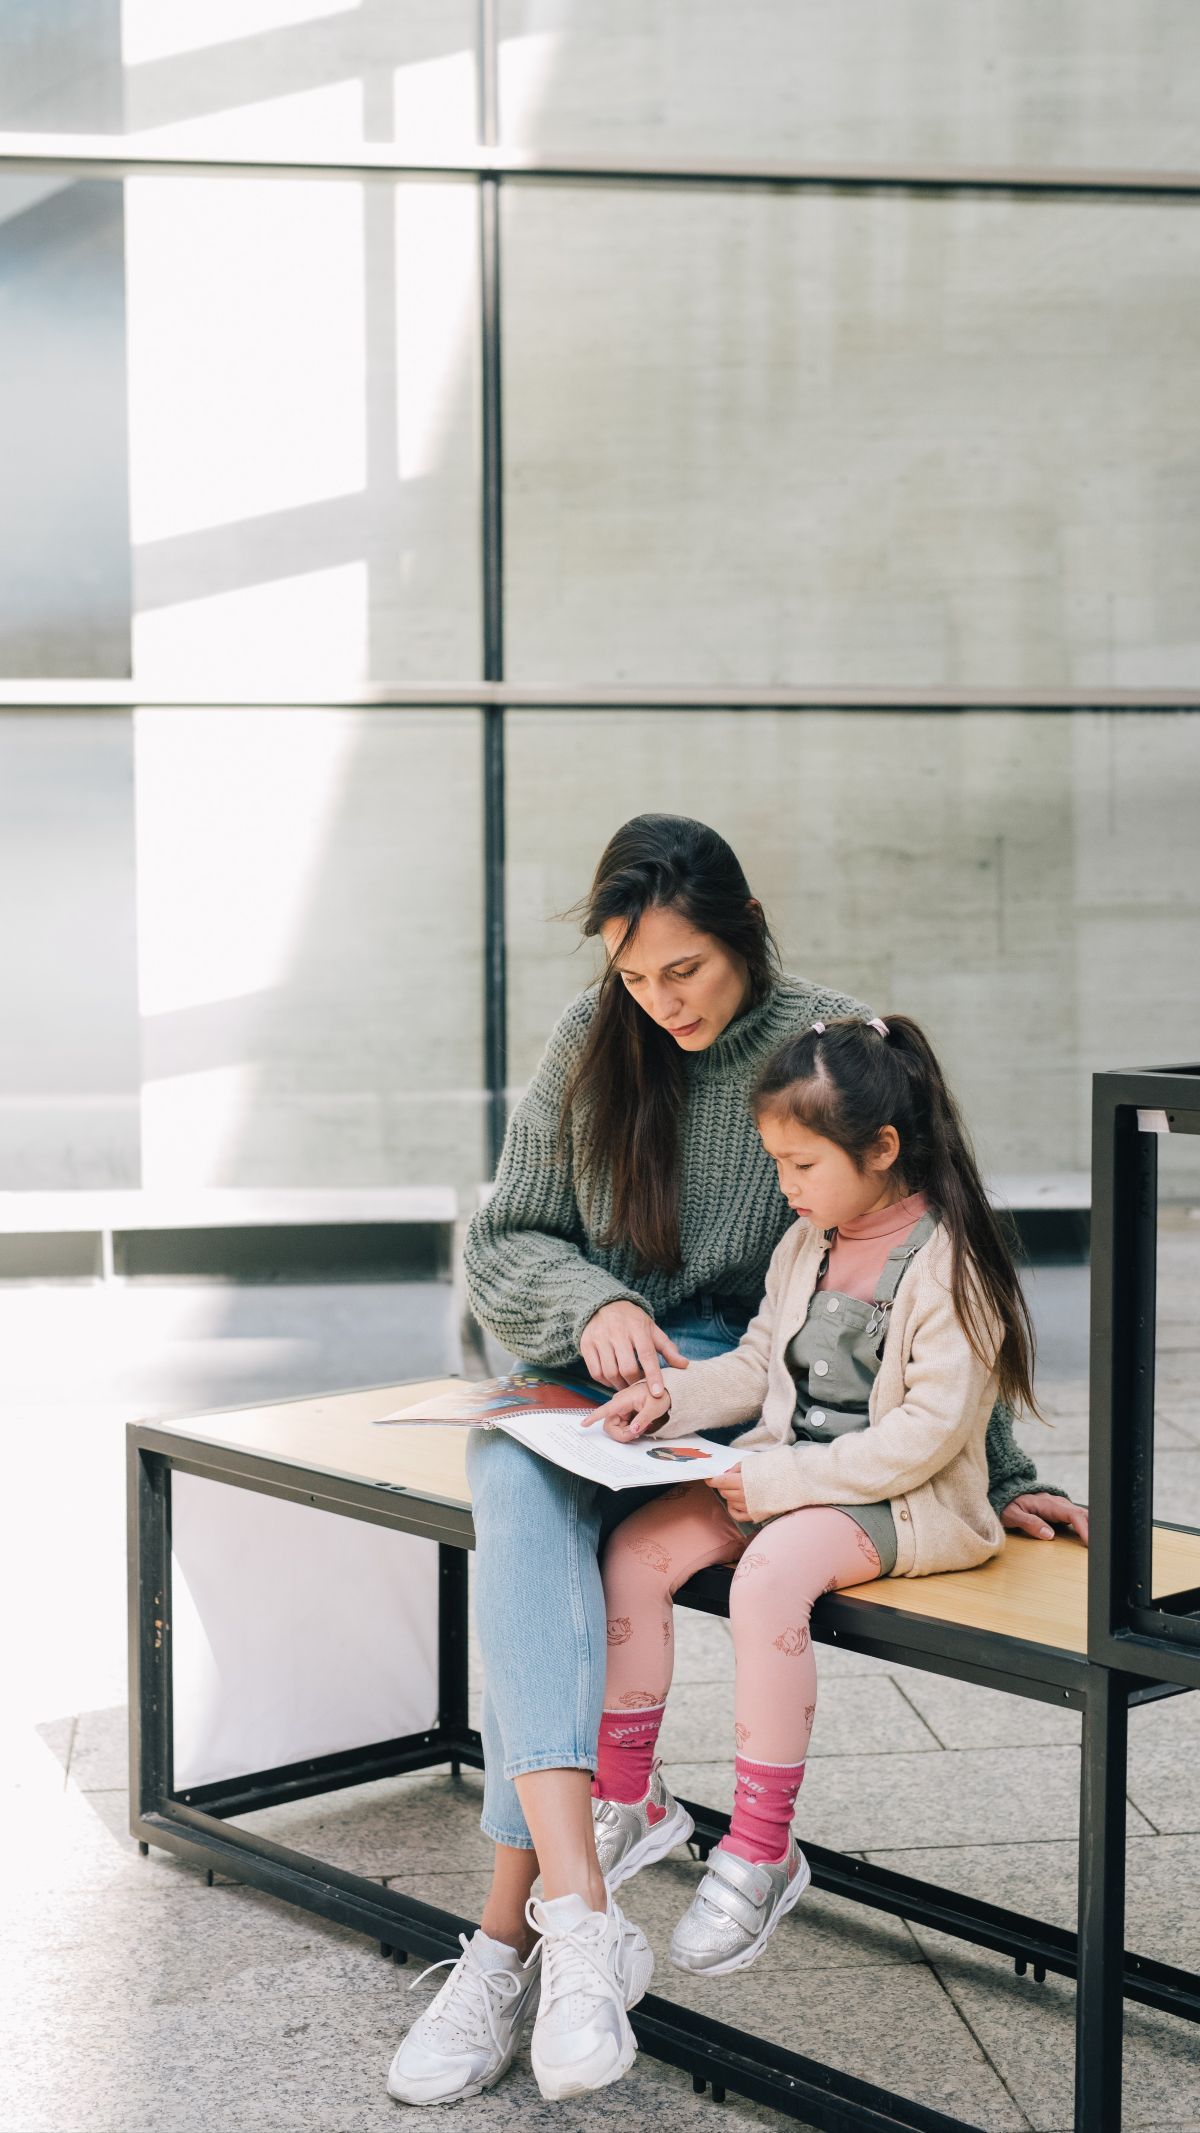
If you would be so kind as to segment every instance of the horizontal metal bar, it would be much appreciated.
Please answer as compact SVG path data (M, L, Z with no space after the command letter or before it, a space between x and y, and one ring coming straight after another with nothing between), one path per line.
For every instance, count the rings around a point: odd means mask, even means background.
M351 154L315 151L292 157L275 151L227 153L170 149L132 136L24 133L0 133L0 170L58 173L69 177L210 176L293 178L501 178L518 181L717 187L741 187L1015 195L1190 200L1200 194L1199 172L1041 165L1008 167L982 164L797 162L786 158L719 158L656 154L599 155L477 147L442 156L411 156L389 143L363 143Z
M181 1788L173 1797L180 1803L220 1818L244 1814L425 1768L435 1768L455 1758L437 1726L423 1732L252 1773L246 1773L194 1787Z
M131 1820L131 1833L142 1842L167 1850L196 1866L262 1890L409 1953L432 1959L459 1954L458 1933L472 1931L474 1922L422 1903L396 1890L234 1827L198 1810L166 1802L159 1809Z
M710 2083L717 2101L728 2089L822 2133L977 2133L974 2126L764 2039L732 2028L709 2015L649 1994L629 2014L639 2045L653 2056Z
M474 681L439 684L353 683L316 692L307 684L241 690L144 687L131 680L7 678L0 680L0 708L25 712L118 709L174 710L317 709L413 709L426 711L493 708L567 713L601 710L755 711L760 710L971 712L985 710L1036 712L1127 710L1200 711L1200 679L1192 690L1095 688L1071 691L974 688L872 689L868 688L734 684L665 687L659 684L536 685Z
M934 2110L896 2098L873 2085L654 1996L647 1996L630 2016L640 2044L654 2056L712 2082L718 2092L726 2087L827 2133L971 2133L973 2129ZM172 1803L133 1821L134 1835L211 1872L220 1872L375 1938L384 1946L430 1959L458 1955L458 1934L472 1932L471 1921L219 1821L200 1811Z

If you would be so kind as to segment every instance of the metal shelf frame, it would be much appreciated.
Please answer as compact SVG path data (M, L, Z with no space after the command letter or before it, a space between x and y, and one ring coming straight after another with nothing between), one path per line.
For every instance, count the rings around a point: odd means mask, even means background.
M1200 1135L1200 1064L1097 1074L1093 1081L1093 1159L1089 1474L1094 1557L1090 1566L1088 1648L1094 1663L1183 1687L1200 1688L1200 1590L1156 1598L1150 1569L1153 1510L1157 1273L1158 1153L1164 1135Z

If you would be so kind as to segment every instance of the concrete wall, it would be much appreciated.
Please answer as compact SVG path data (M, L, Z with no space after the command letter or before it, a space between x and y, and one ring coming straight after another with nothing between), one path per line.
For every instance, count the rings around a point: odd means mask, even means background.
M696 155L794 156L856 165L906 159L981 164L1041 164L1195 169L1200 147L1200 74L1197 70L1198 21L1190 0L826 0L652 0L500 0L502 124L512 145L640 151L657 148Z
M513 676L554 686L598 681L993 687L1199 686L1196 366L1200 215L1164 205L635 192L564 186L510 191L504 221L508 662ZM463 679L479 672L477 203L469 186L135 179L125 187L0 187L0 326L9 336L0 446L0 666L28 672L126 672L155 689ZM475 714L144 713L132 719L0 720L11 889L30 909L0 947L0 996L15 1009L0 1051L0 1183L473 1181L481 1174L480 733ZM790 963L928 1019L996 1169L1044 1173L1086 1165L1087 1077L1095 1066L1200 1053L1188 973L1200 965L1200 720L1185 716L659 716L513 716L509 777L514 1082L584 971L548 915L578 897L609 830L643 806L706 814L732 836L773 912ZM501 128L514 147L1180 167L1200 161L1200 18L1187 0L745 0L502 0ZM176 148L350 149L365 139L450 150L474 134L473 1L129 0L46 10L28 0L0 11L0 124L114 130Z
M512 677L532 681L720 682L1043 688L1200 685L1200 513L1192 470L1200 463L1200 407L1194 361L1200 314L1200 215L1178 206L635 191L547 187L510 194L505 218L509 655Z
M551 920L583 892L590 863L622 820L644 808L695 814L728 835L767 908L789 968L925 1022L946 1063L991 1171L1028 1176L1089 1169L1090 1074L1104 1067L1200 1058L1193 973L1200 967L1200 876L1194 856L1200 777L1200 719L1186 714L705 714L689 720L650 712L614 715L518 714L512 720L510 764L514 1081L529 1075L559 1005L594 974L594 951ZM570 807L546 809L545 792L570 793ZM1195 1159L1175 1173L1200 1181Z
M0 722L0 1190L135 1186L139 1178L140 1102L136 947L132 720L126 715L8 715Z
M119 186L102 183L69 184L0 176L0 326L3 386L0 399L0 675L124 676L130 674L130 585L122 200Z

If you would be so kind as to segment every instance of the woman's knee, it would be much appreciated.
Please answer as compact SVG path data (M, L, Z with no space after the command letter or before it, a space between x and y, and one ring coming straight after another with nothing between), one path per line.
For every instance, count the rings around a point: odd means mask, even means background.
M467 1473L478 1542L493 1527L507 1536L514 1533L533 1535L575 1520L591 1506L585 1501L596 1494L576 1476L542 1458L500 1430L472 1430L467 1449Z

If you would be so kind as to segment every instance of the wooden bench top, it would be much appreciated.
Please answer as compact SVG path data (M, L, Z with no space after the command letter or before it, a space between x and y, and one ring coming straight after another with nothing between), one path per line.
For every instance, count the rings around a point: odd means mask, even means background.
M457 1381L447 1378L279 1402L154 1425L171 1433L368 1483L377 1483L469 1507L465 1460L467 1428L422 1424L378 1426L378 1418L417 1399L452 1389ZM1085 1655L1087 1551L1074 1537L1061 1536L1053 1544L1009 1534L1003 1553L978 1570L911 1579L886 1579L853 1589L852 1596L873 1605ZM1154 1586L1157 1597L1200 1587L1200 1534L1156 1527L1154 1539Z

